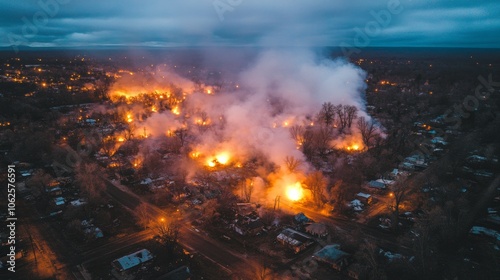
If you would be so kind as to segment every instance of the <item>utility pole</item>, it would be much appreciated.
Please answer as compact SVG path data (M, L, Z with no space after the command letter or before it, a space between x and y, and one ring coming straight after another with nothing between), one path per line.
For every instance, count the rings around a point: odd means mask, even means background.
M280 208L280 197L282 196L277 195L279 196L276 196L274 204L274 211L275 211Z

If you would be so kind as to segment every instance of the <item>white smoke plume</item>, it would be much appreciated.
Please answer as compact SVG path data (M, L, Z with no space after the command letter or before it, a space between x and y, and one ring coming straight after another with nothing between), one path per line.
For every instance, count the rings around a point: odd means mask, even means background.
M165 74L172 80L153 79L132 75L126 76L127 81L120 81L111 90L119 97L122 92L130 92L125 96L137 96L137 92L151 92L158 88L164 88L168 91L168 84L182 89L183 95L181 103L174 109L153 113L145 119L138 117L137 129L147 128L147 133L153 138L164 136L181 127L189 130L190 138L187 144L191 152L190 156L205 165L212 166L211 163L216 161L222 164L243 164L254 157L263 158L277 166L283 166L286 157L293 157L305 163L305 158L290 133L290 125L310 125L324 102L354 106L358 109L358 116L366 116L364 99L365 81L366 74L362 69L342 59L333 60L315 55L312 51L302 50L270 50L262 53L244 70L237 75L235 81L215 92L209 92L208 88L201 87L176 74ZM273 187L260 194L259 198L270 199L285 192L284 187L304 179L304 174L290 174L283 169L272 174L262 174L262 167L258 175L266 181L272 182ZM337 145L356 137L348 134L342 139L335 139L332 143ZM306 163L302 170L306 173L312 169ZM128 86L133 84L137 77L140 85ZM258 189L263 188L263 183L259 180Z
M212 120L217 120L222 116L226 122L223 131L216 131L222 138L223 145L238 153L249 155L256 152L267 156L273 162L280 166L286 156L293 156L302 160L302 154L296 147L296 143L291 139L288 127L294 124L301 124L318 112L323 102L356 106L360 112L364 112L364 103L362 95L365 87L365 73L359 68L342 60L331 60L317 58L312 52L306 51L267 51L259 56L253 65L239 75L240 90L224 92L213 96L204 96L189 104L196 104L197 109L206 111ZM209 143L221 139L210 135L202 145L216 148L219 143Z

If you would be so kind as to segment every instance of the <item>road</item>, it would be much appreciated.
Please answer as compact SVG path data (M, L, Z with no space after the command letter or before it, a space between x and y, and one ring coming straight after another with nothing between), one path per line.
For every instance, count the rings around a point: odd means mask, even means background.
M214 240L211 240L191 229L185 226L180 229L179 242L182 246L192 250L196 253L200 254L214 263L218 265L224 270L231 274L235 272L235 268L244 263L250 261L242 258L242 256L227 249L224 249L225 246Z
M138 232L121 237L113 240L101 246L81 253L79 257L79 261L77 263L73 263L73 265L81 264L85 265L88 263L97 261L103 259L103 257L113 254L117 251L125 247L129 246L151 239L153 235L151 231L147 230L142 231Z
M241 279L252 279L254 271L258 264L259 260L246 255L242 255L229 248L224 244L217 240L210 238L207 234L195 230L189 226L189 222L185 218L181 225L178 239L180 245L206 258L227 272ZM147 205L151 216L156 218L165 217L172 217L173 215L146 201L118 182L106 180L106 193L118 203L125 207L134 214L134 209L141 204ZM146 240L154 235L149 230L145 230L117 240L109 244L104 245L91 251L83 253L83 266L90 261L95 261L111 253L120 249L120 245L128 245Z

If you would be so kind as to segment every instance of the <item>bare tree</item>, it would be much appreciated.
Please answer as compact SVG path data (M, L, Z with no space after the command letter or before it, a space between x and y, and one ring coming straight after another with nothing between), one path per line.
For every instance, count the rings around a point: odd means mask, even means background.
M205 111L201 111L203 112L200 112L200 119L202 124L205 124L209 121L209 117L208 113L205 112Z
M321 154L326 154L327 150L331 149L330 148L330 142L332 139L333 133L333 129L331 126L321 125L320 126L315 128L314 133L314 145L316 150Z
M357 117L357 112L358 110L356 106L354 106L344 105L344 112L346 115L346 124L348 128L351 128L353 120Z
M177 245L180 228L180 224L174 221L168 221L164 218L161 218L152 224L152 229L156 236L158 241L167 248L168 251L173 252L173 251Z
M391 191L390 196L391 196L393 200L393 204L391 206L393 213L394 219L393 223L394 221L393 227L397 229L399 222L399 215L401 206L404 201L406 201L411 191L411 187L408 183L408 179L403 181L398 181L394 184L392 185L390 189Z
M314 132L309 126L305 131L303 135L303 139L304 139L302 147L302 151L308 160L310 160L313 158L315 151L315 142L314 144L315 137Z
M302 161L292 156L286 156L284 161L288 172L293 173L299 168L302 163Z
M82 191L89 196L89 198L94 200L99 199L106 185L104 180L101 175L103 172L97 164L93 163L82 163L77 166L76 171L76 181L80 187Z
M125 131L125 139L128 140L132 140L130 139L134 138L134 133L133 133L135 129L135 125L134 124L130 124L126 126Z
M327 182L327 180L323 175L321 171L315 171L308 175L305 181L305 188L310 190L312 195L314 205L318 208L322 206L325 201L325 198L324 193L326 188Z
M340 129L341 130L342 130L346 127L347 121L347 115L344 109L345 107L342 105L340 104L333 107L338 117L338 125Z
M336 116L335 106L330 102L326 102L322 104L322 107L320 111L317 116L318 121L323 123L328 126L333 125L335 121L335 114Z
M345 189L345 185L342 180L337 180L334 185L330 188L329 194L330 196L330 200L335 201L335 211L337 211L341 213L344 211L344 204L343 202L346 194Z
M185 128L180 128L175 131L175 134L179 139L181 147L183 147L186 141L188 134L188 130Z
M364 145L367 147L371 146L372 139L374 139L376 135L376 128L375 124L372 120L368 120L364 117L360 117L357 121L357 126L360 131Z
M304 126L300 125L294 125L290 127L290 133L292 138L297 144L302 145L304 142L304 135L305 131Z
M197 120L198 129L202 132L205 132L209 127L209 114L204 111L202 111L198 113L200 118L201 119Z
M246 179L242 184L242 195L244 199L246 202L250 202L251 200L251 196L253 192L254 187L253 180L251 179Z

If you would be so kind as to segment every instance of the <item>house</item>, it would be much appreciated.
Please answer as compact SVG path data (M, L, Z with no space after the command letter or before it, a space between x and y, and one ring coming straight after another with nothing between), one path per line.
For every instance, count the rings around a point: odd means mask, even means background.
M152 183L154 181L150 178L146 178L144 179L139 183L142 185L148 185Z
M65 201L64 197L57 197L53 199L54 205L57 206L61 206L65 205Z
M145 262L149 261L153 259L153 256L150 251L146 249L143 249L115 260L112 262L112 266L117 270L121 272L121 271L125 271L141 264Z
M84 232L89 238L94 239L103 238L104 236L104 235L101 229L97 227L93 226L87 228L86 229L85 227Z
M468 157L467 156L467 161L470 163L483 163L487 161L487 158L482 156L477 155L473 155Z
M356 195L358 200L359 200L363 203L367 205L370 205L372 201L372 196L369 194L363 193L361 192Z
M357 199L356 199L352 200L352 201L348 203L348 206L354 210L355 211L362 211L363 209L364 204L359 200Z
M20 173L22 177L28 177L32 175L32 171L30 170L21 170Z
M388 174L388 178L389 177L394 180L401 176L404 177L409 175L410 174L406 171L403 171L396 168L397 169L393 169L393 171Z
M414 155L407 157L403 160L406 162L408 162L416 164L421 164L425 163L425 157L423 155L415 154Z
M385 189L389 186L393 185L395 182L394 180L386 179L376 179L378 180L373 180L368 183L368 186L372 188L381 189Z
M79 199L71 201L70 202L71 205L75 207L81 206L87 204L86 200L82 198L79 198Z
M312 222L312 220L305 215L305 214L301 212L294 216L294 220L299 224L303 224L305 223Z
M375 180L373 180L368 183L368 185L369 187L379 189L385 189L386 187L387 186L383 183Z
M439 144L443 146L449 145L447 144L449 143L445 141L443 137L434 137L431 141L431 143L435 144Z
M87 238L92 239L96 239L104 237L104 235L101 229L97 227L93 224L93 219L89 219L91 220L82 220L81 223L81 227Z
M62 195L62 190L58 185L57 187L47 188L46 191L49 195L53 197L60 196Z
M256 220L251 222L247 224L247 234L250 235L256 235L262 231L264 227L264 225L260 219Z
M395 182L394 180L384 179L378 179L375 181L382 183L387 187L388 186L390 186L396 183Z
M328 245L319 251L312 256L319 261L327 264L332 266L336 270L340 271L347 267L349 263L350 254L340 250L340 245L336 244Z
M400 174L400 173L399 169L393 169L393 170L390 174L391 177L393 178L397 178Z
M379 248L379 252L378 250L379 255L386 259L388 262L392 262L394 261L407 259L410 261L411 261L415 258L413 257L408 258L408 257L398 253L394 253L390 251L384 251L383 249Z
M479 236L477 237L488 239L494 242L498 245L500 245L500 233L496 230L480 226L473 226L469 232L472 235Z
M313 239L311 238L307 235L289 228L285 228L277 237L277 241L279 241L282 245L286 245L296 253L298 253L305 249L314 243Z
M86 124L91 125L92 125L92 126L96 124L96 120L94 119L89 118L85 120Z
M264 225L258 216L255 212L253 212L248 215L244 216L237 214L237 218L231 226L233 227L234 231L241 235L255 235L262 231L264 227Z
M415 169L415 165L412 163L406 162L402 162L399 166L400 169L408 171L414 171Z

